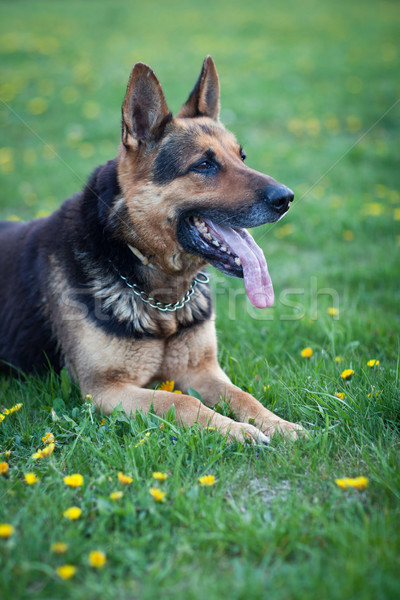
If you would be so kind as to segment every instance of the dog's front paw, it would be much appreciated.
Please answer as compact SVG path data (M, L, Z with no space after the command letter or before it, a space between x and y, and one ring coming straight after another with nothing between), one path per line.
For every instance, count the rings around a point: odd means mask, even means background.
M233 422L228 431L228 439L231 441L237 441L241 442L246 441L252 444L262 445L268 445L270 441L270 437L264 433L260 429L250 424Z

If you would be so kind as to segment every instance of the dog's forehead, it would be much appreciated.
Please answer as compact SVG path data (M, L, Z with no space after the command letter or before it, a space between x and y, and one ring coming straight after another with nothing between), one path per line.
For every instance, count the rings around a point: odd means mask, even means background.
M203 117L198 117L193 119L174 119L172 129L165 143L178 144L182 144L189 155L196 151L203 152L211 145L217 154L219 148L224 151L231 149L236 151L239 145L234 135L229 131L220 123L209 118Z

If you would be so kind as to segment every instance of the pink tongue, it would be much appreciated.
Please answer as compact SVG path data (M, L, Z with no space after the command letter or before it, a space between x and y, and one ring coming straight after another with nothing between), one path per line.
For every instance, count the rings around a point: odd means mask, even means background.
M274 301L274 293L271 279L263 252L257 245L252 237L246 229L234 229L209 222L206 223L211 233L215 234L219 241L225 242L232 252L240 258L243 269L245 287L248 298L253 305L259 308L265 308L272 305Z

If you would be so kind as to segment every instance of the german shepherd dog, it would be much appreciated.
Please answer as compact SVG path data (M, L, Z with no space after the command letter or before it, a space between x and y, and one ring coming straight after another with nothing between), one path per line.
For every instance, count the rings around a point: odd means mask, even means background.
M120 405L127 414L151 410L162 416L174 405L177 420L188 425L213 426L230 439L266 443L276 430L295 439L303 428L277 417L249 394L234 386L218 364L213 308L207 277L200 270L208 263L227 275L243 278L248 298L256 307L265 308L273 303L273 290L264 255L246 229L279 220L287 211L293 196L292 191L275 180L244 165L245 154L235 138L219 121L219 80L212 57L207 56L195 87L175 118L170 114L159 82L151 68L140 62L133 67L122 107L122 138L117 157L96 169L82 192L66 200L53 215L26 223L0 222L0 360L5 370L11 366L23 372L37 372L50 363L57 370L65 366L79 384L83 397L90 393L96 406L107 414ZM183 394L151 389L156 381L173 379ZM229 402L237 422L212 410L223 397ZM189 386L201 395L203 402L187 393Z

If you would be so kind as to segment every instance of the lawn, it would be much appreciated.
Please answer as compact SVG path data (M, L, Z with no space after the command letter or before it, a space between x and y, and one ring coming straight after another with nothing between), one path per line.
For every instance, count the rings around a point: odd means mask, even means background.
M259 311L245 297L243 281L225 278L210 268L216 305L220 362L234 383L249 391L280 416L303 424L310 436L294 443L275 437L268 448L228 443L215 431L179 427L171 413L163 419L139 414L134 421L118 410L106 418L95 413L90 402L84 402L66 372L39 377L0 378L1 419L0 426L0 522L13 528L0 527L0 597L9 600L173 599L366 600L400 598L399 322L400 206L399 179L399 10L396 2L260 1L147 2L125 1L37 2L3 0L0 5L0 170L1 184L0 219L28 219L47 214L83 186L93 168L116 154L120 132L120 108L131 67L138 60L152 65L161 81L171 109L177 111L194 84L206 53L214 56L222 86L222 121L234 131L246 151L248 164L289 185L296 197L286 219L252 232L265 251L276 292L275 308ZM366 477L363 489L339 487L336 479ZM77 473L84 477L77 487L68 486L63 477ZM82 511L74 521L63 514L73 505ZM355 373L347 380L340 375L349 368ZM312 356L301 356L304 348L312 348Z

